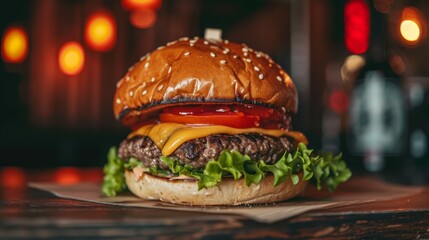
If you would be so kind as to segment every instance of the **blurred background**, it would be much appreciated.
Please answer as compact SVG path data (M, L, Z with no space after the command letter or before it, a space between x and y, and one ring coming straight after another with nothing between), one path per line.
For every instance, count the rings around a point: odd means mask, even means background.
M342 152L355 174L374 172L392 181L416 184L429 183L429 154L428 147L429 125L429 39L427 35L429 20L429 0L342 0L338 1L318 0L117 0L16 0L3 2L0 11L1 57L0 68L0 99L1 109L0 166L4 167L3 176L21 174L18 167L26 169L43 169L57 167L73 172L74 167L99 167L104 164L108 147L119 144L129 132L113 118L112 105L116 83L140 57L162 45L182 37L203 36L206 28L218 28L223 30L223 39L245 43L250 47L267 53L291 75L299 91L299 112L294 118L294 128L303 132L308 136L312 148L322 151Z

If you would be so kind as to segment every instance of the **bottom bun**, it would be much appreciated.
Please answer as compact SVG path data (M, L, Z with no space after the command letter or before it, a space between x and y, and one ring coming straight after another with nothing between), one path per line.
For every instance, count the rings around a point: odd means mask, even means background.
M141 173L140 176L135 176L132 170L126 170L125 175L127 185L130 191L141 198L151 200L159 200L172 203L186 205L233 205L263 203L270 203L282 201L296 196L305 190L307 182L301 180L298 184L294 185L289 178L280 185L273 187L273 175L266 176L258 185L253 184L246 186L245 181L242 179L236 181L231 178L224 178L219 184L214 187L206 189L198 190L197 179L172 179L160 177L147 173Z

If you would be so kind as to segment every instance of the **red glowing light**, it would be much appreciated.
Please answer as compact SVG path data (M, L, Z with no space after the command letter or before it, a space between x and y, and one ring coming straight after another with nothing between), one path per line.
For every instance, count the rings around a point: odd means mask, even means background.
M1 184L6 187L15 188L17 188L24 187L26 183L25 175L23 170L19 168L15 167L5 167L7 168L3 168L0 174L1 178Z
M85 26L85 40L88 45L93 49L97 51L107 51L111 49L115 45L116 41L116 25L114 19L110 13L104 12L98 12L91 15L88 19Z
M2 57L5 62L14 63L20 63L24 61L27 55L28 51L28 37L26 31L21 27L9 27L5 32L2 39L2 46L1 53Z
M71 167L62 167L64 168L59 168L55 173L55 181L60 184L67 185L73 184L77 183L81 181L81 177L77 168Z
M160 8L162 4L162 0L122 0L122 6L127 10L133 11L135 10L148 8L153 9L158 9Z
M335 112L339 114L344 113L347 111L349 104L349 98L346 92L342 90L336 90L332 92L329 97L329 105L331 109Z
M157 17L156 12L153 10L148 8L146 9L142 9L133 11L130 16L130 21L135 27L144 29L152 27L156 21Z
M369 34L370 16L368 4L363 0L349 0L345 6L345 43L347 50L354 54L361 54L365 53L368 49L369 41Z
M83 68L85 58L82 46L79 43L75 42L68 42L62 46L59 52L58 59L59 64L60 68L64 74L69 75L76 75L80 73Z

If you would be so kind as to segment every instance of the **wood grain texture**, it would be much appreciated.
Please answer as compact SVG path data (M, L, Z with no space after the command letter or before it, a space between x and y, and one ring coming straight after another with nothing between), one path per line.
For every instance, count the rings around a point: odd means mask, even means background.
M238 216L152 209L110 206L57 198L48 193L24 187L12 188L3 187L0 191L0 239L69 239L73 238L96 239L104 238L111 239L192 239L196 238L213 239L259 239L263 238L278 239L290 238L295 239L363 239L429 239L429 187L419 194L411 197L378 203L369 203L358 205L313 211L288 220L281 221L273 224L258 223Z

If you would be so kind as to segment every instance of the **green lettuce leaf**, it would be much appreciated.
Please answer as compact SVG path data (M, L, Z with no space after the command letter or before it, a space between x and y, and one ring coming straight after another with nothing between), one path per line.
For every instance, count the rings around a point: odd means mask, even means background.
M124 161L120 159L117 155L117 151L116 147L112 147L109 151L107 156L107 160L108 160L103 169L104 175L102 187L102 193L108 196L116 196L117 193L126 190L126 185L124 175L124 171L125 167L124 165Z
M274 178L273 186L277 186L290 177L293 184L297 184L300 180L305 181L312 179L319 190L324 186L330 191L333 191L340 183L344 182L351 177L351 172L340 155L334 156L332 154L322 155L313 154L304 144L300 143L294 153L285 153L275 164L267 164L261 160L256 161L247 156L235 151L223 150L218 159L209 161L204 169L196 169L189 165L182 165L175 159L170 157L162 156L161 159L168 167L170 172L156 167L152 167L147 170L151 173L162 175L172 175L176 176L183 175L198 179L198 185L199 189L214 187L221 182L223 177L228 176L232 177L236 180L244 178L246 185L257 184L268 174L273 174ZM103 187L103 191L106 195L111 196L117 192L126 189L122 184L126 181L122 180L124 168L131 169L136 166L142 166L138 159L131 158L127 164L120 160L117 156L113 157L116 153L116 149L111 149L109 153L109 160L105 167L105 177ZM302 172L302 179L299 179L298 172ZM122 163L122 167L117 165Z

